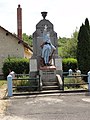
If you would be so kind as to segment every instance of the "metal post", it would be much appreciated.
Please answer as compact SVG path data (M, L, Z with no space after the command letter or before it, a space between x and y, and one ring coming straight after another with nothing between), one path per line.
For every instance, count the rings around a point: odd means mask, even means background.
M7 82L8 92L8 96L11 97L12 95L12 75L8 75L7 78Z
M90 70L88 73L88 90L90 93Z
M64 91L64 76L62 76L62 80L63 84L62 90Z
M72 71L73 73L72 69L69 69L69 75L72 75Z
M39 76L39 92L40 90L40 74Z

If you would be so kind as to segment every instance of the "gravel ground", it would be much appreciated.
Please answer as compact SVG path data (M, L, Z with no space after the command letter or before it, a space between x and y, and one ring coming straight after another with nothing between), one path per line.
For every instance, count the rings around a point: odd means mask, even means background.
M4 98L6 94L7 89L7 85L5 83L0 89L0 116L3 115L6 109L7 104L7 100L4 99Z
M74 94L63 94L57 93L59 94L55 94L39 95L21 96L13 97L9 99L8 98L8 103L9 103L7 107L6 111L4 115L0 117L0 120L90 120L90 98L89 94L81 94L83 93L78 94L72 93Z

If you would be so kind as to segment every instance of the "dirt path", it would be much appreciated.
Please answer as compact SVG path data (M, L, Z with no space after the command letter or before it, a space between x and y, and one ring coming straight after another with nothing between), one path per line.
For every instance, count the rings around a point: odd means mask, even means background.
M2 98L5 96L5 95L7 87L6 86L2 86L4 87L0 88L0 120L90 120L90 94L84 93L83 94L81 93L76 94L74 93L69 94L61 93L50 95L51 94L39 95L21 96L14 96L6 100Z
M2 116L0 120L90 120L90 96L88 96L85 94L76 94L66 95L56 94L50 95L50 94L48 95L43 95L39 96L35 95L25 96L15 96L9 99L10 101L4 116Z
M6 94L7 89L7 85L5 84L1 87L0 88L0 116L3 115L7 105L7 100L4 99Z

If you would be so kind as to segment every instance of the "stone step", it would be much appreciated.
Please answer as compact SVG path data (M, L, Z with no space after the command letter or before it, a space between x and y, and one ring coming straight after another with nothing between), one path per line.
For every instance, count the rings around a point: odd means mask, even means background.
M47 81L49 82L44 81L43 83L42 81L43 87L45 85L50 86L54 85L58 85L58 84L55 80L54 82L52 81Z
M59 89L55 89L57 90L43 90L39 92L42 94L49 94L52 93L50 94L55 93L60 93L62 91Z
M56 85L52 86L42 86L42 90L58 90L60 88Z
M57 82L57 79L55 77L54 79L50 78L46 79L48 78L45 79L41 81L44 82Z

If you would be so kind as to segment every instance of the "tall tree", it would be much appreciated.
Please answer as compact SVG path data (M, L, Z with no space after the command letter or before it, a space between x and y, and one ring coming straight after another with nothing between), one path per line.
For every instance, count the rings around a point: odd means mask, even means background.
M76 58L77 48L77 41L78 33L77 28L73 33L71 37L72 38L59 38L58 42L59 46L59 50L58 48L59 52L59 55L63 58Z
M81 71L83 74L87 74L87 73L90 69L90 31L89 22L87 18L85 20L85 24L82 24L82 26L80 28L78 36L77 51L77 55L78 67Z

